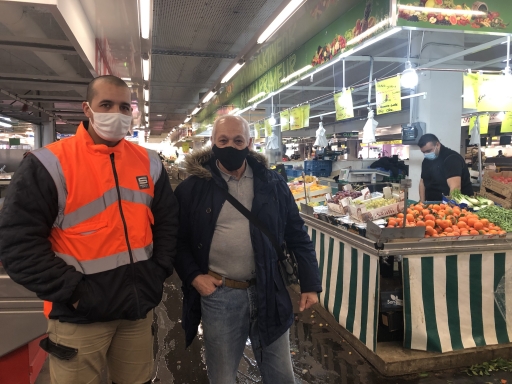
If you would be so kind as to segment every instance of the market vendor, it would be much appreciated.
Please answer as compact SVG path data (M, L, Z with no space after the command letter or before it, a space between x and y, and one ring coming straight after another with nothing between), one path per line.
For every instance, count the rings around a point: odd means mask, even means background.
M425 157L422 163L422 167L421 178L419 186L419 192L421 201L442 201L443 195L449 196L453 190L458 189L465 195L469 196L473 196L473 191L468 168L463 157L458 153L442 145L437 137L432 134L425 134L419 140L418 145Z

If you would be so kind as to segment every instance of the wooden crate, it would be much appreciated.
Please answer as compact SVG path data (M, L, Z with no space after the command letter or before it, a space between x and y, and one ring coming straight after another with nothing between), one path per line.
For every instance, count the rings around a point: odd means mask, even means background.
M505 199L512 199L512 184L504 184L491 178L496 176L501 177L512 177L512 172L507 171L503 172L486 171L482 180L481 192L486 193L491 193L495 195L501 195L498 197Z
M489 199L505 208L509 209L512 208L512 199L508 198L508 199L503 198L503 196L498 195L494 193L489 190L485 191L483 185L482 188L480 192L480 195L485 198Z

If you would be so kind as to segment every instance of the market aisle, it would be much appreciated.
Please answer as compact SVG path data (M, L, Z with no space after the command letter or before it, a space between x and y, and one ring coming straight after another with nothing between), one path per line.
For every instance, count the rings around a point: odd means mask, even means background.
M298 384L433 384L500 383L503 378L512 384L512 373L500 373L487 378L470 378L465 374L458 371L450 372L430 373L426 378L421 378L417 375L389 379L381 376L347 343L327 326L315 311L310 310L298 315L291 329L291 354ZM189 349L185 349L184 335L180 324L181 310L181 281L174 274L165 284L163 300L156 310L156 319L155 348L156 360L155 364L156 376L154 383L167 384L208 384L204 357L204 351L201 335L195 340ZM238 384L249 384L261 382L250 347L248 344L238 374ZM47 363L35 384L50 384ZM298 301L298 296L292 292L294 302Z

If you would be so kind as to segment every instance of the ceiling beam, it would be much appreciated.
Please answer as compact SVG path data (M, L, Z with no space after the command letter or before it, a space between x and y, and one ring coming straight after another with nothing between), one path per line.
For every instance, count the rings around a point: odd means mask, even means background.
M157 48L153 48L151 51L152 55L169 56L192 57L208 58L225 59L235 59L238 55L227 52L213 51L190 50L176 49Z
M72 78L56 76L38 75L30 75L7 73L0 73L0 81L19 82L43 83L52 84L60 84L80 86L86 86L90 83L91 79L79 78Z
M503 37L498 39L461 51L430 62L427 64L422 66L422 68L430 68L443 63L453 60L462 56L464 56L485 50L508 41L508 37Z
M83 102L84 98L82 97L68 96L58 96L36 95L24 95L24 99L32 101L43 102L53 103L56 102Z
M186 87L207 88L211 87L214 83L208 83L186 82L161 82L151 81L151 87L165 87L169 88L178 87Z
M499 64L506 65L505 61L507 60L507 56L505 56L498 58L494 59L484 62L479 63L479 64L472 67L473 70L484 68L492 65Z
M55 53L76 55L77 53L70 41L57 40L34 38L7 36L0 37L0 48L9 49L24 50Z

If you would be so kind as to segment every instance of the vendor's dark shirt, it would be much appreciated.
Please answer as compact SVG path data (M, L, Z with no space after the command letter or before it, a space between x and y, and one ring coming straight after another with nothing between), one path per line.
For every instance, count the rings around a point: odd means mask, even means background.
M442 145L439 155L435 160L424 159L422 165L422 170L421 177L424 183L426 192L425 197L427 201L442 201L442 195L449 196L450 190L446 179L459 176L461 179L461 192L466 195L473 196L473 191L470 179L469 171L464 159L460 154Z

